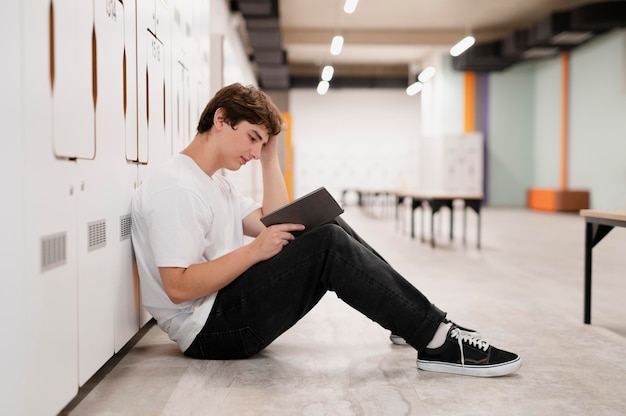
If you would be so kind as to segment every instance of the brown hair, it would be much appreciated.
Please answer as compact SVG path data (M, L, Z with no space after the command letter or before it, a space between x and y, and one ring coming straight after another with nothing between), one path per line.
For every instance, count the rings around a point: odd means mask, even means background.
M283 122L280 112L267 94L253 86L244 86L238 83L234 83L219 90L206 106L200 118L197 129L198 133L203 133L209 130L214 124L213 120L216 112L219 108L223 109L225 116L225 120L231 127L235 128L238 123L242 121L246 121L255 125L262 125L266 127L270 136L275 136L279 134L282 128Z

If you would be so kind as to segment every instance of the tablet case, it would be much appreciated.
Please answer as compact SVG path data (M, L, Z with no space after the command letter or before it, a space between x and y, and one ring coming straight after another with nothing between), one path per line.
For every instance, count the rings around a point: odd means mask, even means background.
M269 213L261 218L261 222L266 226L283 223L305 224L305 231L309 230L334 218L343 213L343 209L331 195L324 186L317 189ZM298 235L303 232L293 232L294 235Z

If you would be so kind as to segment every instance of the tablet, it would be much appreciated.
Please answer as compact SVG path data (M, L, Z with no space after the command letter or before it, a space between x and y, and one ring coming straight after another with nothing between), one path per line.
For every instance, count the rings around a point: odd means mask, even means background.
M309 230L334 218L343 213L343 209L331 195L324 186L317 189L301 197L296 199L280 208L269 213L260 219L262 223L266 226L283 223L305 224L305 231ZM303 232L292 232L295 236Z

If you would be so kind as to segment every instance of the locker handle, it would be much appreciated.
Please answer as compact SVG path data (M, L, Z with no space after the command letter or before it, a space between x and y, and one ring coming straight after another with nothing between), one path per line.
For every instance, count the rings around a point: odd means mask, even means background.
M126 54L126 50L124 47L123 56L123 69L122 67L123 73L123 106L124 116L126 119L127 113L127 67Z
M54 25L54 15L53 4L50 0L49 13L49 64L50 80L51 90L54 91L55 75L55 48Z
M166 123L166 92L165 81L163 84L163 127L165 131Z
M98 90L97 85L97 42L95 28L95 23L92 29L92 96L93 100L94 110L95 111L97 103Z
M149 125L150 108L149 110L149 106L150 104L149 91L150 91L149 84L149 75L148 68L146 65L146 119Z

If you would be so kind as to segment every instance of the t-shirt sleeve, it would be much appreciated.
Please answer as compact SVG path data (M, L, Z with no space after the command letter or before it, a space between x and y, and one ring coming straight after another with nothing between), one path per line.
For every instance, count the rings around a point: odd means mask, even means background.
M154 200L150 205L154 207L147 217L151 246L157 267L186 267L203 261L203 253L207 244L206 236L213 218L213 210L205 205L194 193L187 189L181 188L164 189L153 195Z
M242 220L251 213L257 209L261 208L261 204L256 201L250 197L246 196L241 193L235 188L233 184L228 181L228 185L230 189L230 192L233 197L238 205Z

